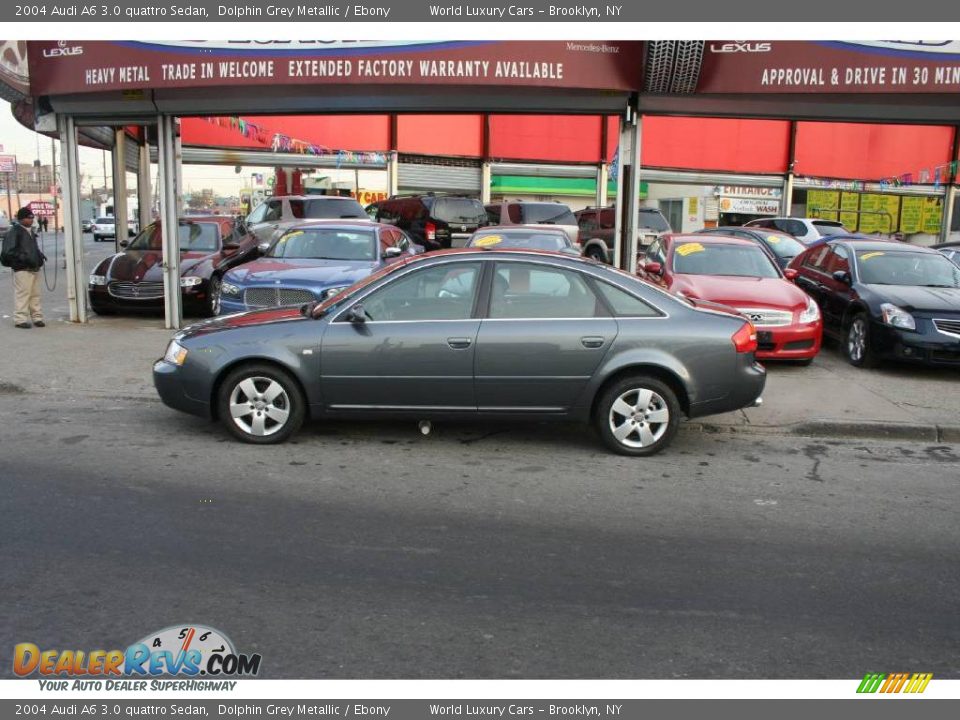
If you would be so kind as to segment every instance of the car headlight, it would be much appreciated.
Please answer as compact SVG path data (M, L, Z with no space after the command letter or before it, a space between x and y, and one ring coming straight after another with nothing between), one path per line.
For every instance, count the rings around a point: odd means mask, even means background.
M238 286L229 282L223 281L221 285L221 294L229 296L239 296L241 292L241 288Z
M322 295L322 299L325 300L329 299L340 293L344 290L349 286L330 287L323 291Z
M193 287L198 285L202 283L203 278L196 276L186 276L180 278L180 286L184 288L189 287Z
M916 323L914 317L909 313L897 306L889 303L883 303L881 306L882 317L885 324L902 329L912 330L916 330Z
M175 340L171 340L168 346L163 359L166 362L176 366L182 366L186 358L188 353L187 349L182 346Z
M91 274L89 277L89 284L93 286L103 286L107 284L107 278L103 275Z
M820 310L818 304L811 298L807 298L807 305L805 309L800 315L799 322L802 323L810 323L815 322L820 319Z

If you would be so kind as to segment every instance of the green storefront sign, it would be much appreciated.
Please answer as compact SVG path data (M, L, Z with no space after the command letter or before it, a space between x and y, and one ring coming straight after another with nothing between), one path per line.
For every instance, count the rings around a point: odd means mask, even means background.
M595 197L597 189L596 178L574 178L530 176L496 175L491 178L491 193L498 195L526 195ZM640 200L646 199L649 185L645 182L640 182L639 195ZM616 198L616 181L610 181L607 187L608 197Z

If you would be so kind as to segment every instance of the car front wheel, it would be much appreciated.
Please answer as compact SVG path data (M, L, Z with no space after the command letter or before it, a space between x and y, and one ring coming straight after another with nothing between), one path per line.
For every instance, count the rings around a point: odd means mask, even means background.
M597 405L594 421L596 429L607 446L619 454L634 456L646 456L655 454L669 445L676 433L679 423L681 411L676 395L671 388L661 381L648 376L636 375L624 378L614 383L604 391Z
M851 322L848 328L844 348L848 361L853 365L859 367L875 367L877 363L871 343L869 318L864 314L858 314Z
M221 288L222 282L219 276L213 275L208 283L208 296L207 301L206 314L211 317L219 315L221 306Z
M218 406L219 416L229 432L235 437L245 442L256 444L273 444L285 441L301 426L305 416L305 400L299 386L289 373L274 366L260 363L243 366L231 372L221 385L218 396Z

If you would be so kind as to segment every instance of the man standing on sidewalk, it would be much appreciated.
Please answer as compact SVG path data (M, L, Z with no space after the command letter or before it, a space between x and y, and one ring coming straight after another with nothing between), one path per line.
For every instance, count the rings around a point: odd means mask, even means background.
M46 259L39 247L36 237L31 231L35 216L29 208L22 208L18 211L16 221L12 224L3 239L1 260L3 265L11 267L14 272L15 306L14 324L18 328L28 329L32 326L45 327L41 306L40 269Z

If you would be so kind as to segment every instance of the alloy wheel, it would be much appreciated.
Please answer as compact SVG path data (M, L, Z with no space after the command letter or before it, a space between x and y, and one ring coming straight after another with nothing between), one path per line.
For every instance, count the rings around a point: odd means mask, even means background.
M220 314L221 306L221 286L222 284L220 278L215 276L211 278L209 286L210 308L210 313L212 316L216 316Z
M669 404L656 392L646 388L633 388L621 394L611 406L608 419L610 430L618 442L629 448L646 448L660 440L667 431L670 420Z
M253 376L243 380L234 387L230 395L229 402L230 415L234 424L246 434L261 437L273 435L284 428L290 415L290 400L283 386L274 379L261 376Z
M859 362L863 359L866 348L866 325L862 318L857 318L852 323L848 331L847 348L850 359L855 362Z

